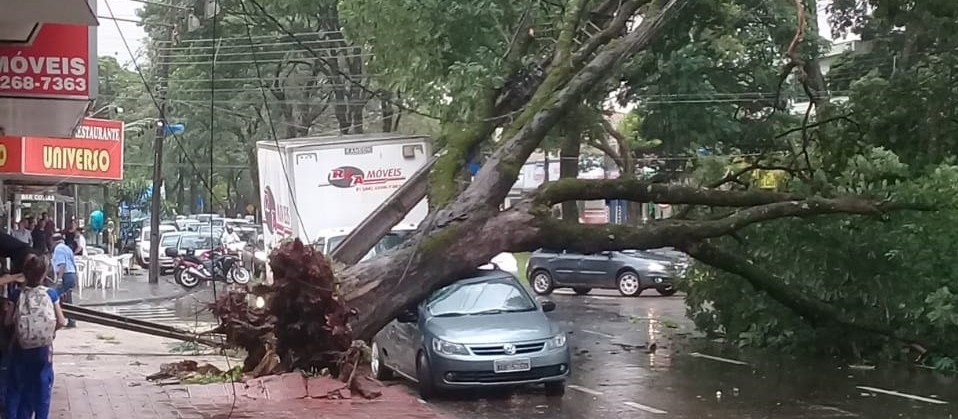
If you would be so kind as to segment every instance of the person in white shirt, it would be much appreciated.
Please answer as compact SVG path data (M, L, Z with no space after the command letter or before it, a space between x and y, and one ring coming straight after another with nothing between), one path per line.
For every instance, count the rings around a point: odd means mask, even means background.
M221 237L222 244L227 250L234 251L238 250L238 247L242 244L239 236L233 230L232 226L226 226L226 227Z
M87 256L87 246L84 233L85 233L84 228L80 227L81 228L77 228L76 235L76 249L75 254L82 256Z
M11 233L11 235L19 240L32 246L32 227L30 224L29 220L21 219L18 223L13 226L15 227Z

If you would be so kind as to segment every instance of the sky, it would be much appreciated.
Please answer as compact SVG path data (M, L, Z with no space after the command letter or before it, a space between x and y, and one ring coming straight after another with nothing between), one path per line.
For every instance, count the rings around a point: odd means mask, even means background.
M102 17L111 17L107 4L112 8L113 15L120 19L139 20L136 14L136 9L140 8L144 3L133 0L97 0L97 15L101 16L98 30L98 47L100 56L114 56L120 64L129 68L132 67L132 61L129 53L123 43L122 33L134 54L138 54L144 43L143 41L146 35L142 27L135 23L122 21L114 21ZM828 39L832 38L825 14L825 7L832 1L828 0L820 0L818 4L819 8L819 24L820 32ZM151 0L158 2L167 2L170 0Z
M107 3L112 10L114 16L119 19L140 20L136 15L136 10L144 4L131 0L97 0L97 15L100 16L97 31L98 56L114 56L120 64L132 68L132 58L123 43L123 36L134 54L138 53L143 45L143 41L146 35L142 27L135 23L122 21L114 21L102 17L111 17L110 11L107 7Z

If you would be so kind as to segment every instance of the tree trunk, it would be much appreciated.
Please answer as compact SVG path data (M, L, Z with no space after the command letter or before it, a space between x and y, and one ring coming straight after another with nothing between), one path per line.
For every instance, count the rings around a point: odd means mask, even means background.
M392 96L388 91L383 91L381 94L380 107L382 119L382 132L391 132L394 128L394 110L392 105L390 102Z
M577 179L579 172L579 160L581 144L580 134L577 132L567 131L560 149L560 179ZM566 201L561 204L562 214L562 219L567 222L574 223L579 223L578 201Z
M252 197L260 197L260 188L258 166L258 155L255 147L247 147L247 160L249 165L249 169L251 184L251 189L253 192ZM261 203L257 202L253 205L257 208L256 214L258 220L262 213L259 209Z
M197 184L198 186L197 176L200 176L196 173L192 173L190 177L189 188L189 203L190 213L193 214L197 213L198 208L197 205L197 197L200 196L197 191Z

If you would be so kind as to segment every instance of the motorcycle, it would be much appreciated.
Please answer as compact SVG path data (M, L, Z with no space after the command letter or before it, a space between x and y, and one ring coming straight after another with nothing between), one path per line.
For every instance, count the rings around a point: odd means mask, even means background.
M205 252L198 256L192 248L184 252L181 252L174 248L167 248L165 252L167 256L174 259L173 277L176 284L183 286L183 278L184 274L188 269L202 266L203 261L205 258Z
M174 249L167 249L177 253L177 261L174 271L174 280L182 286L188 289L194 288L202 281L217 281L244 285L249 283L251 276L250 272L238 262L238 257L221 249L214 249L199 256L189 250L184 254L180 254Z

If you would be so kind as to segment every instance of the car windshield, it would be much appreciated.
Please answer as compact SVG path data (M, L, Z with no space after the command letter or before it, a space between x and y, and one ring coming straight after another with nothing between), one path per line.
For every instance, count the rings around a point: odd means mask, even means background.
M526 292L511 278L496 278L482 281L470 281L453 284L435 291L427 300L426 305L430 314L434 316L458 316L492 314L536 310L535 304Z
M198 235L183 235L180 239L178 248L183 249L208 249L219 243L219 238L212 238L208 236Z
M176 245L176 244L179 239L179 235L175 234L167 234L162 236L162 237L160 245L165 247L172 246Z

